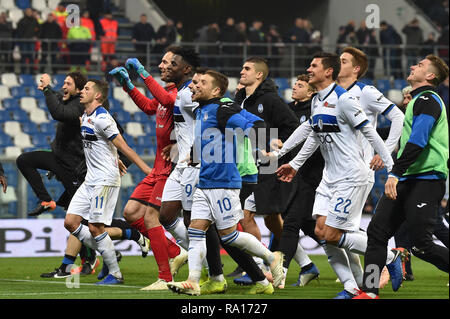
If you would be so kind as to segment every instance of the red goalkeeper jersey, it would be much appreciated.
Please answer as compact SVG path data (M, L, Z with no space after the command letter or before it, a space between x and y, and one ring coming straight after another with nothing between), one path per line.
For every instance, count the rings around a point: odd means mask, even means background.
M153 77L149 76L145 80L146 85L154 97L153 99L149 99L139 91L136 87L128 93L138 107L145 113L149 115L153 115L156 114L156 126L157 148L152 175L170 175L173 162L164 160L161 155L163 148L172 143L171 134L174 127L173 118L173 110L174 104L177 94L177 89L175 85L171 84L163 88L156 82Z

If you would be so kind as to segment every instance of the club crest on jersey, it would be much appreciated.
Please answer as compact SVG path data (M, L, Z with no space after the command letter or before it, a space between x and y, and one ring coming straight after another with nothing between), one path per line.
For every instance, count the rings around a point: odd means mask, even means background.
M302 115L300 119L300 123L302 123L306 121L306 116L304 115Z
M319 119L317 123L319 130L322 131L323 129L323 120L321 119Z
M335 104L329 104L327 100L324 104L324 107L333 108L335 108Z
M203 116L203 119L205 122L208 118L208 112L205 112Z
M263 113L264 109L263 105L261 104L259 104L257 108L257 109L259 113Z

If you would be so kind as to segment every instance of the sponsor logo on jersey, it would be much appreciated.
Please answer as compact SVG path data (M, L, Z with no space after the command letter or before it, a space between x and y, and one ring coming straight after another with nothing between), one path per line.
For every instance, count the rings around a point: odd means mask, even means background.
M263 113L264 109L263 105L261 104L259 104L257 108L257 109L259 113Z
M336 105L334 104L329 104L327 100L324 104L324 107L333 108L335 108Z

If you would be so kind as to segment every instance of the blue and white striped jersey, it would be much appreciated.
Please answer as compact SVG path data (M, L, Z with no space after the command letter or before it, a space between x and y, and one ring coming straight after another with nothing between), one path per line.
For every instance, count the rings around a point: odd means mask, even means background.
M85 179L85 184L90 185L120 186L120 175L118 165L118 156L117 149L111 141L120 133L114 120L105 108L99 106L90 114L84 113L82 117L81 131L87 168L87 173Z

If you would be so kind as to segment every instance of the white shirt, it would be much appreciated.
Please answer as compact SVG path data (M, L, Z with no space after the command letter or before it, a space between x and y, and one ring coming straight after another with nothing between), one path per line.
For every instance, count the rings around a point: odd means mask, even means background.
M87 168L87 173L84 182L88 185L120 186L120 175L118 165L118 158L117 149L111 141L120 133L114 120L105 108L99 106L90 114L84 113L82 117L81 131Z
M192 102L192 94L188 86L191 81L189 79L178 91L174 107L174 128L176 136L178 151L179 152L177 166L178 168L187 167L187 161L185 161L189 154L194 141L194 123L195 117L193 111L199 104L196 102Z
M400 139L402 133L404 114L397 108L395 104L386 98L379 90L372 86L359 82L355 82L348 90L348 92L356 97L359 101L362 108L365 112L372 126L376 128L377 124L378 115L382 114L388 118L392 123L389 135L385 143L390 153L394 151L399 139ZM364 154L364 159L367 165L369 165L374 155L374 150L366 138L362 138ZM374 171L369 169L369 180L374 183Z

